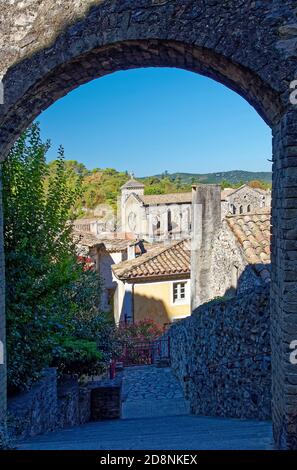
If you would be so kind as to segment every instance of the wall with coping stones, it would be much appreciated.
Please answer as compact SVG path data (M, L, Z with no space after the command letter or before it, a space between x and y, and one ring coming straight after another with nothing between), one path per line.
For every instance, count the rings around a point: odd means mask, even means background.
M171 326L167 334L171 337L171 366L183 386L186 398L190 400L191 409L194 414L201 415L265 420L271 418L271 371L269 289L259 288L227 301L213 301L198 308L192 316Z
M272 342L274 429L277 445L282 448L297 448L297 368L289 363L289 341L297 338L297 304L295 300L297 285L296 253L297 181L296 175L297 157L297 111L289 102L289 83L296 77L297 43L296 0L244 0L104 0L59 0L53 3L48 0L1 0L1 24L0 41L1 47L0 76L4 76L4 105L0 105L0 157L4 160L10 147L21 131L44 109L71 90L90 80L118 70L147 66L163 66L178 67L204 74L228 86L243 96L273 129L274 140L273 191L272 215L273 221L272 254ZM0 365L0 416L5 408L5 368ZM4 340L4 288L0 293L0 340ZM4 286L3 246L0 239L0 275Z

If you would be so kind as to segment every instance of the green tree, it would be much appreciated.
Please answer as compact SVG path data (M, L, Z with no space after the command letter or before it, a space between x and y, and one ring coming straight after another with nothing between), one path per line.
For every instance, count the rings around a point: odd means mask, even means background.
M73 207L79 194L76 188L70 187L62 148L60 148L54 167L50 169L46 163L46 154L50 146L49 142L42 142L38 125L34 123L18 140L12 149L6 161L2 164L3 186L6 273L7 343L8 355L8 374L9 390L14 391L28 387L38 376L41 369L51 363L53 352L60 338L75 333L80 317L86 314L85 309L90 307L81 296L79 287L82 283L86 285L86 277L95 275L84 270L84 266L77 262L71 234L71 216ZM93 286L99 296L100 288ZM98 299L91 299L98 304Z

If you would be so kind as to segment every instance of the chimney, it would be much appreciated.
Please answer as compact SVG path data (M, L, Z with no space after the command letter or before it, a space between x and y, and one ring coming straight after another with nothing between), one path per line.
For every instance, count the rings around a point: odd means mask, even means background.
M132 244L128 246L127 254L128 260L131 260L135 258L135 244Z
M221 185L206 185L192 186L192 234L191 267L191 295L192 311L197 307L211 299L211 287L210 278L213 241L221 226Z

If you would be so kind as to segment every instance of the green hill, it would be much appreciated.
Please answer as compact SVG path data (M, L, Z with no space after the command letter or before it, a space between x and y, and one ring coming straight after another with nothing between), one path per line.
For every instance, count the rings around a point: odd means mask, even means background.
M166 172L160 175L155 175L156 178L161 178L165 176L173 181L178 180L183 184L192 184L196 183L213 184L219 184L223 181L229 182L232 185L237 185L241 183L247 183L251 181L258 180L266 183L271 184L272 180L272 172L252 172L241 170L233 170L235 171L220 172L201 174L197 173L173 173L171 174Z
M79 216L83 216L92 215L95 208L101 204L107 204L114 209L116 209L121 186L130 179L128 172L120 172L115 169L111 168L89 170L81 163L74 160L66 160L65 163L67 183L72 189L78 189L79 195L74 208ZM141 178L135 177L144 183L145 187L145 194L150 195L174 193L191 191L191 185L199 183L209 184L214 183L221 184L222 188L231 187L235 188L245 183L249 183L254 187L260 187L265 188L271 186L271 173L267 172L251 172L236 170L235 171L211 173L206 174L176 173L170 174L165 171L162 175L149 176ZM56 161L53 161L48 164L49 175L56 170Z

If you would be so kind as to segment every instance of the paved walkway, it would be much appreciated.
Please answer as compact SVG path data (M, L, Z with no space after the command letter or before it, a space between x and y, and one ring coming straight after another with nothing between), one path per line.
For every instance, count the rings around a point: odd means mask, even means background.
M146 450L260 450L272 449L272 441L271 422L260 422L190 416L167 417L96 422L73 428L36 437L24 443L19 445L19 449L24 450Z
M272 428L270 422L266 422L200 417L189 415L188 403L184 400L182 390L179 384L170 369L151 366L125 368L123 379L123 393L122 414L124 419L118 420L94 422L82 426L70 428L36 437L19 445L18 448L22 450L191 450L258 450L272 449Z
M154 366L142 366L138 367L133 367L125 368L123 377L122 400L122 419L137 418L144 418L166 416L176 416L189 414L189 404L184 398L182 388L170 368L158 368Z

